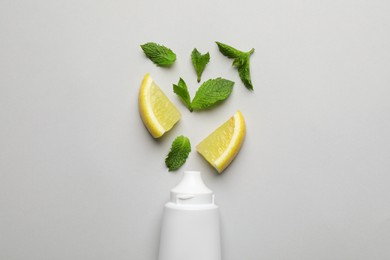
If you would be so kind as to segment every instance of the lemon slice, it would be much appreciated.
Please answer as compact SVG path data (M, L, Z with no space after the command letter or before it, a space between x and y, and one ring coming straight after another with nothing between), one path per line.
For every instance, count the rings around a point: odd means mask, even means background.
M150 76L149 74L146 74L142 82L139 93L139 110L141 118L151 135L155 138L161 137L164 133L168 131L179 121L181 117L181 113L158 86Z
M246 129L244 118L241 112L237 111L233 116L202 141L196 146L196 150L220 173L229 165L238 153L245 137Z

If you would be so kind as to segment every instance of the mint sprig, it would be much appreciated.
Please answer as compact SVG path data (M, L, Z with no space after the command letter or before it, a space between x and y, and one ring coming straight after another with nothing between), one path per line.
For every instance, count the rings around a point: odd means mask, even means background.
M200 82L201 80L201 76L204 70L210 59L210 56L208 52L207 53L203 55L195 48L193 49L191 56L192 62L196 72L197 76L197 82Z
M170 49L162 45L157 44L152 42L148 42L140 46L145 54L152 62L158 66L163 67L168 67L172 65L175 61L176 59L176 54Z
M191 147L190 140L186 137L182 135L177 137L176 137L171 146L170 151L167 156L165 160L165 163L169 171L174 171L181 167L184 164L188 157L190 152L191 152Z
M235 82L222 78L210 79L203 83L198 89L192 101L190 101L190 95L186 84L181 77L177 85L173 84L173 90L181 100L188 109L192 112L193 110L198 111L207 109L223 101L228 98L232 91L233 86Z
M230 46L219 42L216 42L220 52L225 56L229 58L234 59L232 65L237 68L241 80L244 84L246 88L253 91L253 85L251 80L250 69L250 56L254 53L254 49L253 47L250 51L246 52L241 51Z

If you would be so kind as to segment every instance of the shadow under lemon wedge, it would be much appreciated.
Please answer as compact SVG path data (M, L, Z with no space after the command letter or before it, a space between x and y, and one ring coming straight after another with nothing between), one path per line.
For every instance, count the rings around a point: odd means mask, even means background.
M234 115L219 127L196 146L196 150L220 173L231 163L238 153L244 140L246 132L246 127L244 118L241 112L237 111Z
M139 106L139 112L143 122L150 133L154 138L158 138L168 131L179 121L181 117L181 113L176 107L168 98L164 93L154 81L149 74L146 74L143 80L140 88L138 100Z

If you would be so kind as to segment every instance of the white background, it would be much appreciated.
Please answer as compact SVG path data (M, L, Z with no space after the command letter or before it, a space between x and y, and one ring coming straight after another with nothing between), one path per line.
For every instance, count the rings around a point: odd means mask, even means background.
M224 260L318 260L390 260L390 2L386 0L273 1L15 1L1 0L0 9L0 260L66 260L84 260L115 259L154 260L157 256L162 209L169 196L169 190L180 180L182 170L201 170L206 183L216 194L221 213ZM219 176L194 150L180 171L170 174L163 163L173 138L182 133L191 139L193 147L219 125L230 117L238 108L243 112L247 123L247 136L239 156L223 174ZM227 101L209 112L189 113L172 91L172 83L183 77L193 95L198 87L189 54L195 46L203 53L209 50L211 58L202 79L224 77L236 81L233 92ZM137 100L139 84L147 71L182 112L183 118L175 128L161 140L152 139L139 118ZM229 60L220 54L215 44L216 39L243 50L256 49L251 59L252 77L255 91L251 93L244 88ZM177 61L171 69L158 68L145 58L139 45L150 40L171 47L177 54Z

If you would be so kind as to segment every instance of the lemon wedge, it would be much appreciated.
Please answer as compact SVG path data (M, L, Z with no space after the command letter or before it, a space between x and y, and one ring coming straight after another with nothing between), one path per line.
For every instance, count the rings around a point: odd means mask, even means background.
M243 115L239 110L234 115L219 127L196 146L196 150L220 173L231 163L238 153L245 137L246 131L246 127Z
M140 88L138 101L139 103L139 112L143 122L150 133L154 138L158 138L168 131L179 121L181 117L181 113L176 107L168 98L164 93L154 81L149 74L146 74L143 80Z

